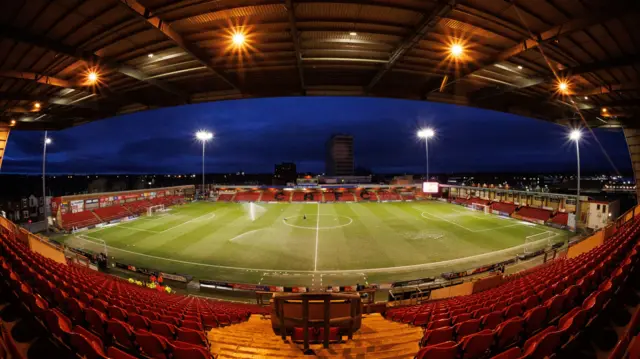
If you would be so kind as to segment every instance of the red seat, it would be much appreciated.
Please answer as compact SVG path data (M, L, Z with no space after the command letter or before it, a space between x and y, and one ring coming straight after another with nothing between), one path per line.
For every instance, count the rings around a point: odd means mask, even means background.
M224 326L226 326L232 324L231 319L229 316L230 315L222 314L216 314L215 316L219 325Z
M176 335L177 333L176 339L179 341L200 346L207 347L208 343L203 333L202 332L184 328L176 328Z
M481 318L481 324L483 329L495 329L503 320L502 312L498 311L494 311L485 315Z
M423 312L416 314L416 315L413 322L413 325L418 326L423 326L429 322L429 317L430 319L431 313L429 312Z
M547 316L551 322L552 321L562 314L566 297L566 295L560 294L556 295L545 302L543 306L547 308Z
M220 325L219 324L215 316L211 315L202 315L202 321L205 328L205 329L216 328Z
M454 328L452 327L444 327L430 330L426 330L422 339L421 338L420 346L425 347L431 345L439 344L445 342L453 340Z
M499 350L507 347L517 342L523 332L524 328L525 320L520 317L514 317L500 324L496 329L496 346Z
M154 334L160 335L168 339L172 340L175 338L176 328L171 324L166 323L158 321L151 321L150 324L151 332Z
M430 322L427 328L429 330L450 326L450 320L448 317L447 319L433 320Z
M85 319L88 324L90 329L97 334L102 338L106 338L105 327L105 322L107 318L105 314L93 308L86 308L84 312L85 314Z
M55 337L59 340L65 343L69 343L70 335L72 330L72 324L70 320L63 314L56 309L49 309L44 313L45 319L45 323L47 328L52 334Z
M141 330L135 332L136 341L140 346L142 352L147 356L156 359L168 359L168 342L164 337Z
M491 357L491 359L517 359L521 358L522 353L519 347L514 347L502 353L495 356Z
M542 328L546 322L546 308L542 306L538 306L524 313L525 325L525 334L530 335L536 332Z
M149 320L145 317L141 316L141 315L129 312L127 322L136 329L148 330L150 325Z
M481 320L479 319L471 319L464 322L459 323L454 326L457 340L459 341L466 336L477 332L480 330Z
M525 310L526 311L530 309L534 308L539 305L539 301L537 296L533 295L532 295L524 299L521 303L524 311Z
M182 323L181 327L200 331L204 331L203 330L202 324L199 321L183 320Z
M114 347L109 347L107 351L107 354L110 359L137 359L137 357L133 356Z
M566 336L571 336L575 335L578 331L582 329L587 319L587 311L579 307L575 307L572 311L561 317L558 323L558 329L565 332Z
M158 321L160 321L177 326L181 323L180 322L179 319L173 316L167 315L159 315L158 317Z
M456 359L458 352L459 344L457 344L453 341L449 341L435 345L431 345L423 348L419 350L414 359Z
M100 299L94 298L91 304L92 308L93 308L105 314L107 314L107 310L108 304L106 301Z
M565 309L571 309L575 303L576 300L580 294L580 290L578 286L574 285L567 287L563 292L564 295L566 295L565 300Z
M213 358L207 350L203 348L190 345L179 342L175 342L173 343L169 343L169 347L171 351L172 355L172 359L208 359Z
M128 317L127 312L120 308L121 307L114 306L110 306L107 308L107 312L110 318L117 319L126 322Z
M88 359L106 359L107 357L104 352L102 343L100 339L80 326L75 326L70 336L70 342L72 347L80 357Z
M561 342L561 332L556 330L556 326L549 326L545 330L530 338L524 343L523 352L525 357L533 359L542 359L552 355L559 346Z
M134 328L130 325L124 322L120 321L116 319L107 320L107 331L114 339L116 343L125 348L129 350L136 350L136 345L134 339Z
M493 330L484 330L474 334L469 335L462 340L462 350L463 354L461 359L472 359L479 358L485 356L488 352L493 343L494 339Z
M467 321L468 320L472 318L472 317L471 313L464 313L466 314L461 314L452 318L452 324L456 324Z
M84 311L85 305L79 301L75 298L69 297L67 300L66 306L69 311L70 319L76 324L82 324L84 321Z
M478 309L473 312L473 318L480 318L485 315L491 312L489 308L480 308L482 309Z
M522 314L522 306L520 302L513 304L508 307L504 310L504 319L509 319L514 317L519 316Z
M142 310L141 309L140 314L150 320L158 320L158 315L156 312L149 310Z

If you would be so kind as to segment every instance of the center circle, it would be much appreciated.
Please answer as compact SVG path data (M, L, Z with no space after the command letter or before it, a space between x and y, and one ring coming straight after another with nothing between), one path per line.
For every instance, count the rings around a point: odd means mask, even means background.
M335 229L347 226L352 224L353 220L351 217L339 215L325 214L311 214L307 215L297 215L284 218L283 223L288 226L297 228L313 230L319 229L317 230ZM323 217L332 217L328 220L318 219L318 216ZM318 220L320 221L320 225L318 227Z

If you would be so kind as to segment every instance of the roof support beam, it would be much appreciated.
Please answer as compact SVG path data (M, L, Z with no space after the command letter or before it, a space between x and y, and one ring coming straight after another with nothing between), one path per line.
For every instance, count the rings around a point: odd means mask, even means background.
M521 42L503 51L495 56L490 60L482 64L471 64L469 69L459 74L455 81L450 82L450 84L476 72L519 55L524 52L554 41L560 38L621 16L640 10L637 2L630 2L625 6L615 6L607 11L603 12L599 12L589 17L571 20L563 24L555 26L539 34L534 34L534 38L528 38ZM428 92L434 91L437 89L426 88Z
M81 87L79 85L66 80L45 75L37 73L20 71L12 70L0 70L0 77L6 78L21 79L30 81L34 81L39 83L63 88L70 88Z
M189 95L163 82L149 78L146 74L134 67L122 64L110 59L101 57L89 51L73 47L43 36L27 32L25 29L20 29L0 24L0 37L8 38L17 41L26 43L52 51L83 61L91 66L95 66L123 74L142 82L145 82L181 99L182 103L188 103Z
M241 92L240 87L216 69L211 57L203 49L196 45L188 42L178 33L173 30L169 23L165 23L162 19L152 14L150 10L145 7L136 0L120 0L126 7L142 20L146 21L148 25L156 29L197 60L228 85L237 91Z
M291 0L286 0L286 5L288 16L292 40L294 47L297 67L299 78L300 83L303 94L306 94L306 89L304 79L302 57L302 53L300 47L300 40L296 24L294 8Z
M640 54L633 55L580 65L557 72L557 75L562 78L567 78L584 74L591 73L607 69L634 65L640 63ZM476 100L484 99L502 94L502 93L525 89L534 86L549 82L555 81L555 76L551 76L532 78L528 79L517 85L507 90L503 90L488 88L484 88L468 96Z
M447 16L454 8L457 0L441 0L430 14L425 14L413 33L404 39L393 51L388 61L376 74L372 79L366 88L366 93L370 92L377 83L394 67L398 60L402 58L406 52L410 50L420 42L424 37L438 22L441 18Z
M67 98L61 97L53 97L41 95L30 95L15 93L0 92L0 101L18 101L39 102L47 104L53 104L61 106L77 107L84 108L94 109L98 110L99 108L97 104L93 102L87 102L75 101Z
M622 91L631 91L640 89L640 82L630 82L628 83L614 84L610 84L599 87L584 89L575 93L576 96L592 96L606 94L613 92Z

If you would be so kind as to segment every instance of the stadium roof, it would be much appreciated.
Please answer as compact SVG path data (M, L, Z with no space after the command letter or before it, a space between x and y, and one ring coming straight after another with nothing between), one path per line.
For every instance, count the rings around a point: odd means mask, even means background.
M221 100L271 96L371 96L436 101L492 109L568 124L578 121L580 112L591 126L625 126L639 111L640 1L634 0L195 0L14 0L3 2L0 23L0 120L21 129L60 129L120 114L174 105Z

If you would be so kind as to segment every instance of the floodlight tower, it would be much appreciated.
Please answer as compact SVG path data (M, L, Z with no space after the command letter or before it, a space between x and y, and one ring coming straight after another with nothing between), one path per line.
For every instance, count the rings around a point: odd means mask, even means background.
M204 199L205 183L205 143L213 138L213 134L212 133L205 130L201 130L196 133L196 137L198 140L202 142L202 189L203 197Z
M428 183L429 179L429 160L428 143L428 139L433 137L435 135L435 131L434 130L430 128L425 128L427 129L420 130L417 134L419 138L423 138L425 142L426 164L426 180Z
M569 136L570 140L574 141L576 145L577 167L577 189L576 212L576 231L578 227L578 222L580 218L580 159L579 144L582 134L580 129L575 129L571 131Z
M46 153L47 145L51 144L52 140L47 135L47 131L45 131L43 141L43 146L42 169L42 187L43 209L45 224L46 233L49 234L49 226L48 222L47 213L46 192L46 179L45 175L46 163Z

